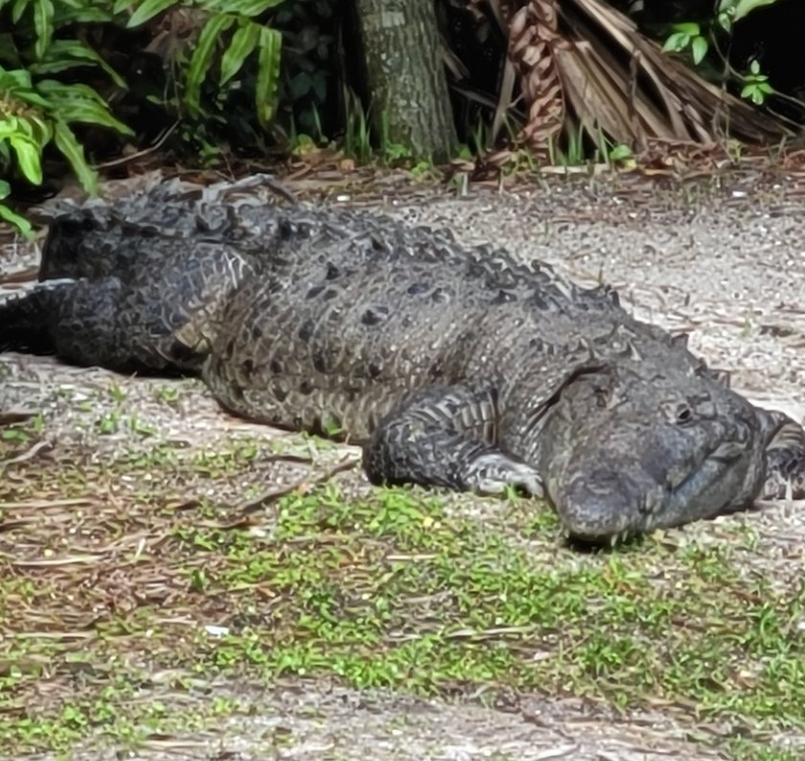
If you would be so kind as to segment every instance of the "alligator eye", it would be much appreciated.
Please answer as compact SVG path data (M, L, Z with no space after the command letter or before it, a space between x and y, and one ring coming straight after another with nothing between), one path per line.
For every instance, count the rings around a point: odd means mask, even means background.
M675 403L671 402L667 402L662 405L661 409L662 413L668 422L673 425L682 426L690 425L695 421L696 417L691 406L684 402Z
M693 422L694 418L692 409L687 404L681 404L676 408L675 418L675 422L677 425L684 426Z

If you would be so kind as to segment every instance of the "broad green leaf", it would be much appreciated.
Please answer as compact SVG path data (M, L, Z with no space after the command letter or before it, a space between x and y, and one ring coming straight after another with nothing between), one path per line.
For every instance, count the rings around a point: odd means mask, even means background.
M41 60L51 42L54 29L53 27L54 7L51 0L34 0L34 24L37 36L34 47L36 60Z
M258 16L271 8L281 5L286 0L209 0L205 4L215 10L250 17Z
M701 31L698 23L692 23L684 23L674 24L672 28L676 32L694 37L700 35Z
M31 73L39 76L49 74L57 73L78 67L84 67L88 66L87 61L72 59L62 59L49 62L42 62L34 64L28 67Z
M15 0L14 4L12 8L12 21L14 24L18 24L27 7L32 0Z
M0 204L0 217L17 227L22 235L29 239L35 237L34 235L32 226L28 220L14 212L10 208L3 204Z
M282 39L280 32L261 26L260 31L258 73L255 90L255 102L258 120L263 129L268 129L273 119L276 109L276 100L279 83Z
M708 48L708 42L706 38L699 35L698 37L694 38L692 44L692 54L693 60L696 65L700 64L707 52Z
M44 146L52 139L53 133L52 123L34 114L26 114L25 120L31 128L31 134L33 138L39 145Z
M41 64L37 64L30 69L36 69L34 73L46 73L63 70L76 65L84 65L89 62L101 67L119 87L126 88L126 83L119 74L93 49L78 40L54 40L48 50ZM52 67L62 65L62 69Z
M37 90L53 102L61 102L65 100L75 100L80 99L93 101L105 107L107 105L101 95L90 86L79 83L73 83L67 84L54 79L40 80L36 85Z
M200 101L201 85L214 59L214 49L221 36L235 21L235 17L223 15L214 15L207 21L200 34L188 67L184 100L192 116L198 115L200 108Z
M731 13L733 22L736 22L747 15L751 12L760 7L772 4L777 0L736 0L722 0L719 10Z
M113 21L115 15L105 8L95 7L67 8L57 5L54 20L54 25L59 28L75 23L107 23Z
M612 149L609 154L610 159L614 161L618 161L633 157L632 149L627 145L623 144L619 144Z
M131 136L135 133L129 127L112 116L108 109L95 103L86 100L82 101L66 101L57 108L54 112L60 122L68 123L77 122L99 125L113 129L122 134Z
M221 63L220 86L225 85L231 78L235 76L254 49L260 36L260 25L250 21L245 21L235 33L229 46L222 57Z
M304 71L300 71L289 80L288 85L288 90L293 100L297 100L303 97L312 89L313 81L311 75Z
M24 69L15 69L11 70L3 70L0 74L0 90L10 90L14 91L18 88L31 88L32 84L31 77L28 71Z
M11 189L10 184L6 181L0 178L0 200L4 199L10 195Z
M34 135L34 130L32 125L25 117L19 116L21 117L13 117L11 123L13 129L7 134L12 135L17 135L32 141L36 142Z
M28 104L36 106L43 109L48 109L52 106L49 101L31 89L26 88L24 89L15 89L13 92L13 97L18 100Z
M14 121L14 132L33 142L38 146L43 147L48 143L52 136L52 127L47 121L31 113L27 113L23 116L17 117Z
M39 185L42 181L42 171L40 157L40 147L32 140L21 133L17 133L8 138L9 142L14 150L19 168L27 179L33 184Z
M687 33L677 32L670 35L662 46L662 52L680 52L687 46L690 40L690 36Z
M10 115L0 120L0 142L7 138L11 135L16 134L20 131L18 124L20 118Z
M116 0L113 7L113 13L116 14L128 9L138 1L136 0Z
M83 146L78 142L69 126L60 120L55 123L54 141L57 147L70 163L84 190L93 195L97 195L98 189L98 179L97 174L88 164L85 158Z
M138 4L137 8L127 22L126 26L130 28L138 26L144 23L167 9L176 3L176 0L146 0Z

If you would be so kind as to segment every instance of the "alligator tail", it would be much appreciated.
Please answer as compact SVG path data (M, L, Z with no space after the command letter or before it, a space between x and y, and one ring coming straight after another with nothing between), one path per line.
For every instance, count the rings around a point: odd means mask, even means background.
M116 305L120 282L115 278L106 278L95 281L64 279L52 280L39 284L20 297L14 297L0 304L0 351L22 351L34 354L56 354L69 361L84 365L98 364L105 354L115 350L115 321Z
M41 285L19 296L14 296L0 304L0 351L19 351L35 354L52 354L57 351L51 329L55 315L62 311L62 303L69 298L74 286L74 280L52 280L45 285Z

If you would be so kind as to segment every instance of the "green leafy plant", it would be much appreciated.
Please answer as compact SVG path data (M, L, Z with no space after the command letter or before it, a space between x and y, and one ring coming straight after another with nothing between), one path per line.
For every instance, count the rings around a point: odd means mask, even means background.
M98 176L85 155L86 132L74 132L75 124L109 129L122 136L134 137L134 131L117 116L101 92L94 69L122 93L128 92L128 83L102 55L83 40L91 37L82 28L103 22L124 29L145 29L155 18L175 8L190 8L201 12L198 33L179 52L175 71L178 100L162 99L157 105L192 123L202 124L215 118L226 123L226 95L232 91L249 89L257 130L268 130L277 112L282 33L262 22L267 12L282 5L286 0L197 0L191 3L165 0L0 0L0 22L8 31L0 33L0 172L5 179L0 184L0 218L13 223L25 236L32 233L30 225L3 202L11 193L13 179L23 179L36 186L43 182L43 158L53 147L65 158L87 193L97 193ZM244 86L246 62L250 64L248 84ZM128 53L138 54L136 46ZM197 132L204 139L204 129Z
M52 76L76 67L101 67L120 87L125 87L124 81L97 53L78 39L54 39L55 33L69 25L82 22L107 21L112 17L108 11L81 0L17 0L12 4L7 0L0 0L0 13L5 13L14 26L14 34L6 33L0 45L0 169L7 178L20 177L35 185L43 182L42 158L51 143L69 163L85 190L94 194L97 188L97 175L87 162L84 149L73 130L75 123L106 127L123 134L132 134L131 130L113 115L108 105L93 88L81 83L65 83ZM26 236L33 234L30 223L0 202L0 217L12 223ZM0 201L9 197L12 185L4 180L0 185Z
M761 73L759 64L757 60L753 59L750 63L749 73L744 76L744 85L741 92L741 97L749 99L757 105L763 104L767 96L775 91L768 81L768 76Z
M24 69L6 70L0 66L0 164L7 177L10 171L21 175L29 182L38 186L43 180L42 157L51 141L67 160L84 188L90 193L97 190L97 174L87 163L83 148L70 126L77 122L106 126L124 134L131 134L131 130L113 116L108 106L93 88L80 84L66 84L53 79L44 79L34 82L29 72ZM0 217L14 224L26 235L31 235L30 225L5 205L0 203ZM11 189L7 180L0 184L0 199L8 198Z
M312 136L321 144L328 142L323 133L334 134L343 126L343 108L336 98L342 90L330 85L339 64L336 52L335 17L340 0L286 0L273 17L272 24L282 32L283 44L279 99L282 105L277 120L283 128Z
M720 0L716 8L714 19L702 25L698 23L680 23L672 26L672 32L665 41L662 49L666 52L681 52L690 49L694 64L700 65L712 47L722 59L729 80L741 86L740 96L751 101L756 105L763 105L769 95L775 93L767 75L762 73L758 59L751 59L748 72L737 71L732 68L725 53L719 48L718 41L719 28L728 34L732 33L734 24L759 8L774 4L778 0Z
M200 0L194 5L209 15L201 28L184 72L182 102L190 119L197 119L209 115L202 102L202 87L217 64L218 72L214 88L222 90L231 84L251 55L257 55L257 73L254 85L254 107L259 124L264 129L268 128L276 112L282 38L280 32L253 20L273 8L281 5L285 0ZM131 29L144 25L160 14L176 6L190 6L190 3L178 3L173 0L116 0L113 7L114 14L131 11L126 26Z
M359 97L350 89L344 87L345 121L344 146L345 154L360 161L367 161L372 153L371 130L367 116Z
M774 4L778 0L720 0L717 11L717 18L719 23L725 31L730 32L734 23L740 20L756 9L763 6Z
M666 40L662 48L664 52L681 52L690 48L694 64L699 65L707 53L709 46L708 40L702 33L699 23L682 23L672 26L673 32Z

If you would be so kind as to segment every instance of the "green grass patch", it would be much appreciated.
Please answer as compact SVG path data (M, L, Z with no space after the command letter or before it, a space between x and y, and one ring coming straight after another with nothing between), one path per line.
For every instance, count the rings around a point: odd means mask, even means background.
M356 688L387 688L425 696L451 696L512 690L604 702L623 711L664 706L682 723L723 722L734 730L722 748L731 758L782 761L795 757L766 740L776 732L805 729L804 581L781 585L772 573L745 561L757 542L737 528L730 542L703 538L678 549L651 537L615 551L583 553L564 545L554 516L541 504L522 500L473 502L491 508L489 521L466 516L460 508L464 499L412 489L377 490L358 498L331 484L281 497L258 513L241 514L233 500L216 498L212 485L256 473L265 459L263 448L248 440L218 453L187 453L161 446L92 470L89 462L49 469L23 463L0 487L0 550L0 715L0 746L16 753L66 749L99 730L113 743L134 745L149 732L187 731L240 709L237 701L211 695L199 687L220 676L274 683L280 677L333 677ZM159 687L171 690L172 702L139 700L138 694ZM171 673L167 687L153 675Z

